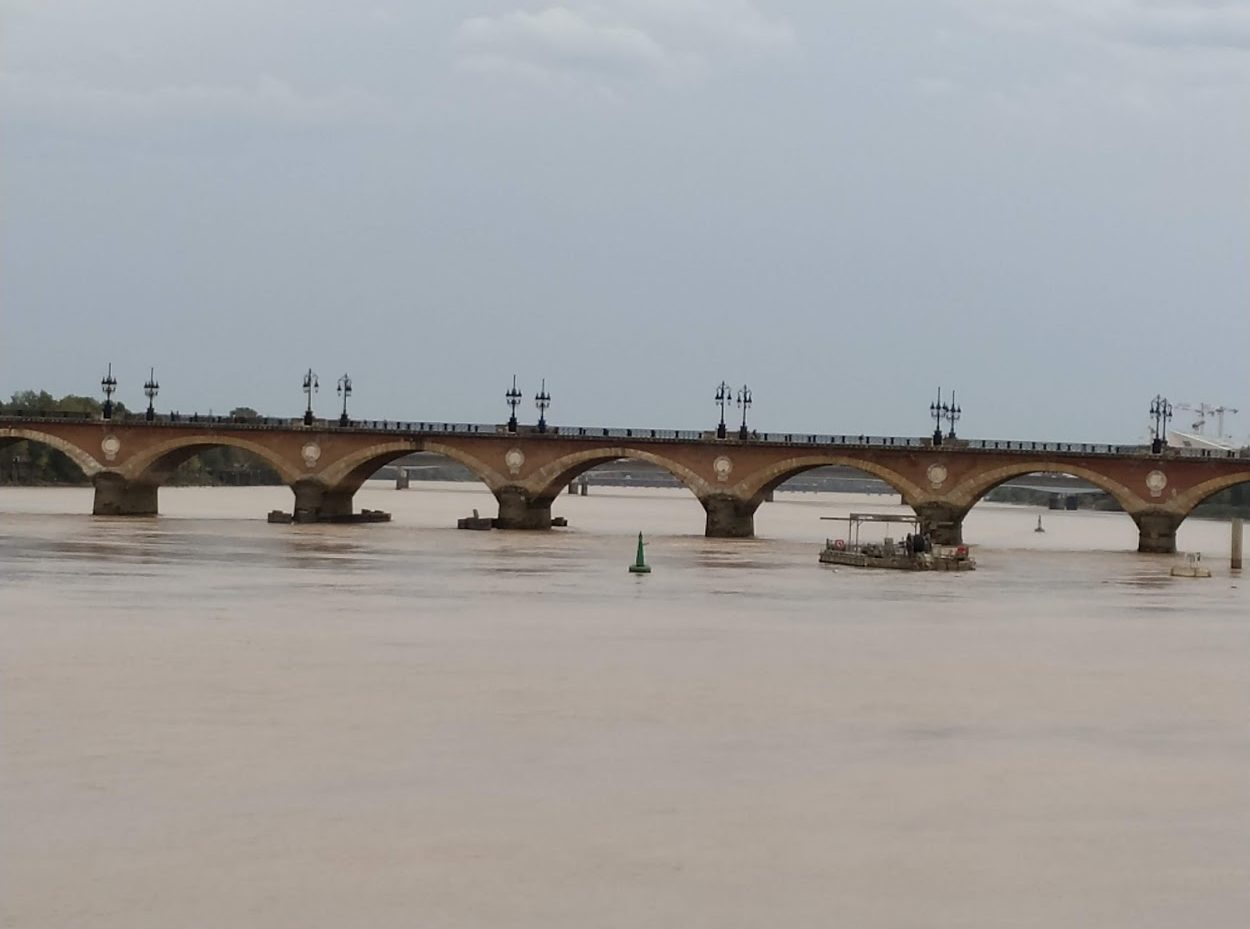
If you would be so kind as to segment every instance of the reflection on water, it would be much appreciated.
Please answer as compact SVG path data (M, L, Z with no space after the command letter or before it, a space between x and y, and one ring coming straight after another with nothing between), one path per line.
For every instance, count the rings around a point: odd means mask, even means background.
M331 535L325 532L324 526L297 526L284 540L284 565L301 571L311 571L326 569L349 572L368 569L371 554L364 540Z
M980 504L965 523L980 569L971 575L860 571L818 565L828 514L899 509L876 498L781 493L757 515L758 540L705 540L701 507L687 492L624 490L556 500L571 528L547 533L456 532L455 518L494 504L476 485L439 485L398 492L378 483L359 492L356 505L394 512L388 525L268 526L264 513L290 504L286 488L163 489L161 519L91 519L89 492L0 488L0 926L609 926L1244 926L1250 918L1250 595L1227 568L1228 525L1186 521L1179 542L1217 570L1210 581L1169 577L1170 559L1135 554L1136 529L1122 513L1047 512L1045 535L1033 534L1037 510ZM653 575L627 574L641 530Z

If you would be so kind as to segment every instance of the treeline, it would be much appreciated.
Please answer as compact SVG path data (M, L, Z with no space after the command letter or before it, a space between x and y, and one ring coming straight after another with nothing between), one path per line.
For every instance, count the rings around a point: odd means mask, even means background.
M0 481L13 484L86 484L86 477L78 466L65 454L49 446L27 441L17 441L3 446L0 450ZM0 401L0 414L72 413L76 414L99 415L102 409L101 402L91 397L70 394L58 399L44 391L25 390L14 393L9 402ZM124 412L124 406L115 402L114 407L120 412Z
M282 484L280 477L260 459L245 450L225 446L204 449L182 464L167 482L173 485L219 485ZM89 483L82 471L68 456L56 449L41 443L22 440L6 443L0 438L0 483L32 485L78 485ZM96 417L102 414L102 402L92 397L67 395L58 399L44 391L25 390L14 393L10 401L0 401L0 415L23 413L28 414L49 413L83 414ZM238 407L230 411L230 417L254 418L259 414L249 407ZM120 417L130 413L123 404L114 401L114 415Z

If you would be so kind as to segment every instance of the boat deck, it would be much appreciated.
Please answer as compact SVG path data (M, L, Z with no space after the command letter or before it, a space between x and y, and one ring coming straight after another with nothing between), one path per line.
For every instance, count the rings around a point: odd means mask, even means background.
M905 553L881 554L858 551L839 550L827 545L818 558L822 564L828 564L858 567L919 571L975 571L976 561L968 555L960 556L954 553L925 553L910 555Z

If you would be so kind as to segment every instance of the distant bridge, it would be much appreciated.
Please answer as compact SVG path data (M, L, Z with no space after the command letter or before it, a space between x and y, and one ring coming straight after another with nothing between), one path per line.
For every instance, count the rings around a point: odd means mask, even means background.
M484 482L498 500L500 529L549 529L552 503L574 478L594 466L619 459L645 460L670 472L694 493L706 511L705 534L715 537L752 537L755 511L771 491L794 475L822 466L839 465L866 472L889 484L920 517L923 530L945 545L961 541L962 519L975 503L996 486L1025 474L1051 473L1075 476L1112 495L1139 527L1139 552L1174 552L1176 528L1198 503L1216 492L1250 480L1248 453L1166 448L1158 455L1141 446L952 439L936 446L927 438L768 433L719 439L711 432L554 426L541 433L529 426L510 433L504 426L421 422L355 421L342 428L330 422L212 417L93 419L39 414L0 416L0 448L23 439L56 448L72 459L95 484L95 515L156 515L158 490L180 464L206 448L226 446L247 450L268 464L294 491L294 515L302 522L350 515L354 492L385 463L417 451L437 453L461 463Z

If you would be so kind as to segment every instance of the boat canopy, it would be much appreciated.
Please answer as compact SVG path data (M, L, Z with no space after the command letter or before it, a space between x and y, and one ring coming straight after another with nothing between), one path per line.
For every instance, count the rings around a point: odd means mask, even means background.
M866 522L904 523L919 526L919 517L913 514L852 513L846 516L821 516L821 520L840 521L846 521L849 523Z
M920 524L919 517L914 514L861 513L851 513L846 516L821 516L821 520L838 521L844 521L848 523L847 536L852 548L858 550L861 526L866 523L903 524L908 527L909 532L916 535L920 534Z

